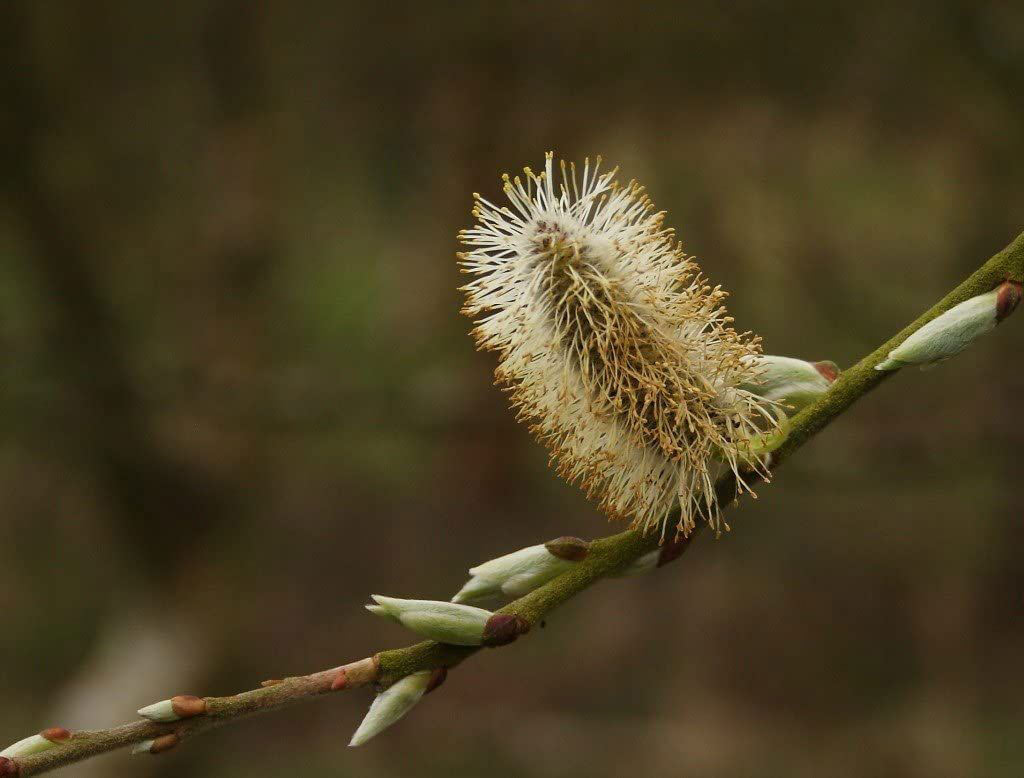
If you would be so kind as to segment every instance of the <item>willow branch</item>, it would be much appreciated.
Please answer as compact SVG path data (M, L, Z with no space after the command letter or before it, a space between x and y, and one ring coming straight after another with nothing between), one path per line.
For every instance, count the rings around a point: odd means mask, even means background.
M426 641L403 648L383 651L370 658L304 676L267 682L260 688L229 697L205 697L199 714L169 724L143 720L104 730L81 731L47 730L59 744L38 754L0 762L0 775L36 775L113 750L142 743L153 743L148 750L155 754L196 735L258 713L270 711L339 691L373 683L386 686L412 672L454 667L481 649ZM874 370L875 366L919 328L959 303L986 292L1006 280L1024 282L1024 232L917 319L841 375L822 397L793 418L788 439L772 456L775 468L857 401L893 374ZM562 575L497 611L515 616L534 626L554 609L603 578L626 568L640 556L659 547L658 534L629 531L594 540L586 557ZM724 504L735 494L735 479L729 474L718 481L715 489ZM693 543L696 533L677 542L676 555Z

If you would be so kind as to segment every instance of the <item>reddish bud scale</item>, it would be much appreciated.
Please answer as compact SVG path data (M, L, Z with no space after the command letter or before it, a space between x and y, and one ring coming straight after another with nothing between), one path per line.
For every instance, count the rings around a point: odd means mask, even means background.
M833 383L839 376L840 370L836 363L828 360L811 363L812 365L822 377L824 377L829 383Z
M661 548L656 566L660 568L680 557L689 546L692 535L684 536L677 534L675 538L670 542L664 544Z
M590 545L588 542L576 537L570 536L564 536L555 539L544 544L549 553L558 558L568 561L581 561L588 555Z
M170 750L175 747L180 743L180 738L176 733L172 733L158 737L154 740L150 750L150 754L158 754Z
M17 776L19 773L18 765L12 760L5 757L0 757L0 776Z
M59 743L68 739L71 737L70 731L62 727L53 727L42 731L40 735L51 742L55 743Z
M1015 281L1008 280L999 287L997 298L996 317L997 323L1001 322L1013 312L1020 302L1024 291L1024 285Z
M447 668L435 668L432 673L427 686L423 694L428 694L443 684L446 679L448 672Z
M171 698L172 708L175 714L181 718L189 718L207 713L207 705L206 700L193 695L179 695Z
M530 628L529 622L518 616L510 614L495 614L488 619L485 625L481 643L485 646L492 647L503 646L515 641L519 636L528 632Z
M346 672L343 668L337 674L332 682L331 687L331 691L339 691L345 688L347 684L347 676Z

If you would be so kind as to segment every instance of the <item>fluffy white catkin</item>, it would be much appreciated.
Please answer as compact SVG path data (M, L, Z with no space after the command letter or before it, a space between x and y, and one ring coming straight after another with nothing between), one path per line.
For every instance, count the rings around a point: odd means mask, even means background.
M551 453L561 476L581 485L611 517L627 519L637 528L664 530L675 505L682 511L677 528L687 534L701 515L718 527L719 515L713 484L721 462L740 474L744 462L762 468L750 452L777 428L776 405L741 387L757 384L759 339L735 331L724 307L725 292L708 284L692 258L686 255L642 188L634 180L623 186L614 181L615 170L603 173L587 160L580 171L562 161L557 182L550 152L539 175L526 167L523 177L502 177L511 207L496 205L474 194L476 225L459 233L469 251L459 254L462 270L474 277L465 287L465 313L475 319L474 335L479 347L499 352L498 380L510 393L513 406Z

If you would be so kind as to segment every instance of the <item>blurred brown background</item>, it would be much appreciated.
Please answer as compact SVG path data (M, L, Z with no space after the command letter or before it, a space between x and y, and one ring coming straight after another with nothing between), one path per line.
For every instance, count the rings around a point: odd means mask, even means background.
M560 483L490 383L494 356L475 353L459 308L455 232L469 223L470 192L499 196L498 173L540 163L547 148L574 160L597 152L643 182L714 281L730 289L739 327L761 333L768 352L851 363L911 319L1024 227L1024 7L1009 2L725 3L481 3L5 2L1 10L0 211L0 740L7 743L48 725L99 726L127 720L136 707L176 692L231 693L270 676L307 672L408 642L409 634L362 611L368 593L447 598L473 563L559 534L600 535L611 529L575 489ZM732 515L733 533L717 542L704 537L680 563L645 578L603 584L562 609L540 634L465 664L409 718L362 750L344 748L370 697L358 692L209 735L160 760L115 755L65 772L69 776L677 776L1018 776L1024 773L1024 539L1020 415L1024 322L1012 320L968 353L932 373L906 372L861 402Z

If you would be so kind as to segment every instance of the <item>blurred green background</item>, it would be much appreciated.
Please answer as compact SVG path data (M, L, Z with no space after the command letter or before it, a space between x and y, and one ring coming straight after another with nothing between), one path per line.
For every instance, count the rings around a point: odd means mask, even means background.
M369 592L445 599L475 562L561 534L595 537L613 529L577 491L557 480L492 383L493 355L475 353L459 303L455 232L469 223L470 192L499 197L499 172L540 164L547 148L573 160L598 153L644 183L712 279L729 289L738 326L762 334L767 352L850 364L918 314L1024 227L1024 6L1006 2L829 3L607 2L484 3L182 2L5 2L0 9L0 257L0 741L9 742L49 725L105 726L128 719L136 707L173 693L228 694L270 677L308 672L409 642L409 634L362 611ZM644 578L602 584L561 609L542 633L463 665L405 721L361 750L344 748L371 697L365 690L230 728L155 760L117 754L64 772L69 776L539 776L1020 776L1024 771L1024 537L1020 415L1022 322L1014 320L936 372L901 374L840 419L731 516L732 533L716 542L707 536L679 563Z

